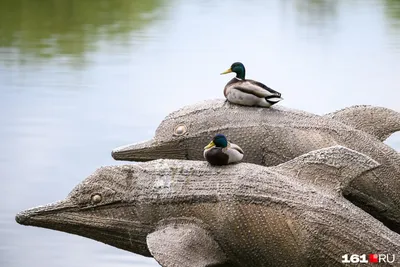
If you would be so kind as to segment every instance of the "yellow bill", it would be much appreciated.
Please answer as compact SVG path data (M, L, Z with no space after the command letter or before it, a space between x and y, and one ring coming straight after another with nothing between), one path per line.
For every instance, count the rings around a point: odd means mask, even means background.
M230 67L229 69L221 73L221 75L225 74L233 72L232 71Z
M205 147L204 148L204 149L208 149L214 147L215 145L213 141L212 141Z

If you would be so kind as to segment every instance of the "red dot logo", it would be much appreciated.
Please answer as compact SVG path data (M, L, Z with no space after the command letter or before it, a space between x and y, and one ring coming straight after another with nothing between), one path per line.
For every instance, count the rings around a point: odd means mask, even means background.
M372 263L378 263L378 254L369 254L369 262Z

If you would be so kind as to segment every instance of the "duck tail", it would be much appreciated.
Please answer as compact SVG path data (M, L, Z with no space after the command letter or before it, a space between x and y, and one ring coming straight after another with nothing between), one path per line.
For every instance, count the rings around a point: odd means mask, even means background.
M272 95L274 96L269 96L264 99L270 104L273 105L283 100L283 98L279 95Z

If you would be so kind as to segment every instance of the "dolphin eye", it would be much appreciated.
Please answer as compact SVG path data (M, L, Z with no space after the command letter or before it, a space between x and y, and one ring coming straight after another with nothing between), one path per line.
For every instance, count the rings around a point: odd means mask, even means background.
M186 133L187 131L187 129L185 125L177 125L179 126L175 127L174 131L174 135L176 136L180 136Z
M96 204L100 202L101 202L102 198L103 197L99 194L96 194L92 196L91 199L92 203Z

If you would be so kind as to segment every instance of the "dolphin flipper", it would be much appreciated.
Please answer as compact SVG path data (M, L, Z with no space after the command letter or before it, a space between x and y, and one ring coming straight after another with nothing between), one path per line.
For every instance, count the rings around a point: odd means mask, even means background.
M368 133L374 136L379 140L384 141L392 134L400 130L400 113L390 109L382 107L378 107L366 105L357 105L355 106L348 107L341 110L330 113L324 115L324 117L332 118L357 129Z
M184 267L224 266L228 260L217 243L206 230L192 223L172 223L158 229L147 236L147 245L150 252L159 264L165 267L173 267L177 266Z
M363 154L348 148L341 146L334 146L312 151L287 162L271 168L273 171L303 180L307 181L326 189L331 192L341 192L351 181L365 172L374 169L380 165L378 162Z

